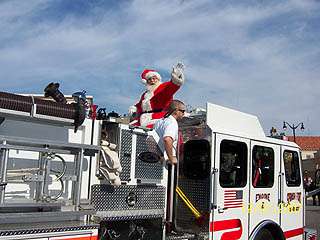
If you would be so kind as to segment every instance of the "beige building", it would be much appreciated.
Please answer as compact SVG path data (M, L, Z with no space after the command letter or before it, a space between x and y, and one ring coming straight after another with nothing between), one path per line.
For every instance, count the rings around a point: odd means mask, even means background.
M302 160L310 159L320 157L320 136L296 136L296 142L300 147L302 151ZM293 136L287 136L288 138L288 140L293 142Z
M314 176L315 170L319 168L320 168L320 136L299 136L297 137L296 138L296 142L300 147L302 151L302 166L303 170L307 170L310 172L311 176ZM288 136L288 141L293 141L293 136Z

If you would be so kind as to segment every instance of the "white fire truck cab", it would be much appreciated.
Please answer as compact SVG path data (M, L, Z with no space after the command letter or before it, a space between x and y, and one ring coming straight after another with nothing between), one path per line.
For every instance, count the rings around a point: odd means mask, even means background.
M42 102L44 114L37 114L36 110L41 110L36 101L0 93L3 99L11 97L16 99L9 105L0 100L0 115L1 119L0 132L0 155L1 159L0 178L0 239L75 240L162 240L166 239L205 240L224 240L241 239L260 240L303 239L304 231L304 194L301 175L300 148L294 143L265 136L257 117L244 113L209 103L205 111L196 111L179 123L180 135L177 167L171 167L159 160L162 154L155 140L153 131L129 126L121 118L107 117L102 120L86 119L82 125L78 123L76 132L63 114L52 114L57 108L61 111L66 108L63 104L52 107ZM26 109L29 103L32 112L28 113Z
M177 185L193 205L189 205L180 197L176 198L175 220L176 226L185 229L193 229L200 235L206 235L210 239L248 239L252 240L271 239L303 239L304 229L304 194L301 177L300 154L300 148L294 143L265 136L264 132L256 116L251 115L216 105L208 103L205 117L200 115L186 120L180 125L183 138L182 150L180 154ZM200 216L191 212L192 206L199 212ZM193 214L200 222L190 220Z

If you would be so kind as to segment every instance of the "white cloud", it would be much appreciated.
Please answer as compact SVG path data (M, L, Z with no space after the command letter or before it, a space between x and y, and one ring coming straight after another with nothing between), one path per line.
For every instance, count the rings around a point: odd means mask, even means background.
M139 84L139 74L144 66L158 68L164 76L168 76L171 66L181 59L186 65L187 82L177 96L194 105L204 105L207 100L251 113L258 113L266 130L272 126L280 126L283 119L292 121L309 120L310 133L320 134L320 128L317 123L320 113L315 109L319 86L317 79L319 75L319 40L320 32L314 25L319 17L320 4L315 1L277 1L255 4L242 3L226 4L203 0L197 1L137 1L123 3L119 9L105 11L94 8L94 15L98 20L93 21L91 15L82 16L69 13L65 10L63 19L46 21L46 17L41 15L42 10L49 8L55 1L28 1L28 5L21 1L6 1L0 4L0 44L0 81L5 91L38 91L39 85L43 86L49 81L60 81L62 88L69 92L84 88L97 99L99 105L111 106L124 113L130 104L134 103L142 88ZM34 23L33 16L37 16L40 20Z
M1 4L0 13L0 17L1 21L5 21L12 20L15 18L21 17L22 16L31 14L34 10L38 9L42 4L46 2L47 1L39 0L31 0L25 1L15 0L12 0L8 1L4 1L0 3Z

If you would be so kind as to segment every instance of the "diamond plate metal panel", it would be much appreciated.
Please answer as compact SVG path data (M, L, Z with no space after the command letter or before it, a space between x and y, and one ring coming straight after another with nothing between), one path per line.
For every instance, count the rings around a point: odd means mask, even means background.
M187 197L200 213L210 213L210 184L209 179L202 180L180 179L178 184L181 189ZM195 230L202 231L208 231L209 224L207 223L203 224L200 228L196 223L195 218L190 210L181 199L178 195L177 197L176 220L177 226L185 229L189 229L191 228Z
M158 145L153 138L153 137L147 135L139 134L137 135L136 152L136 159L135 174L135 178L140 179L162 179L163 175L163 168L162 163L149 163L143 162L139 159L138 158L139 153L148 151L149 152L157 153L161 156L162 154L158 146Z
M130 216L134 214L139 214L139 211L135 210L140 210L142 214L146 215L151 214L158 214L162 212L156 211L150 211L142 212L145 210L163 210L165 206L165 188L161 186L135 185L122 185L118 186L106 185L92 185L92 204L96 211L110 211L111 216L111 212L120 211L122 216ZM131 206L128 202L128 197L133 194L135 197L135 204Z
M198 238L194 235L196 234L184 233L174 233L176 234L171 234L167 235L165 239L168 240L198 240Z
M120 153L120 161L122 168L123 169L121 174L120 175L120 179L123 181L128 181L130 180L131 164L132 141L132 132L129 130L121 130L121 144L119 149Z
M164 210L156 209L157 210L152 210L148 209L150 210L137 210L117 211L97 211L94 217L100 219L97 221L102 221L100 220L106 221L106 220L110 221L119 220L129 220L144 219L148 219L163 218L164 216Z

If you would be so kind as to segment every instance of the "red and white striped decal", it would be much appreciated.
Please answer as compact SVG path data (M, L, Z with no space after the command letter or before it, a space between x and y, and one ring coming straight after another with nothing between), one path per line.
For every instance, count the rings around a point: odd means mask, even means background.
M290 231L285 231L284 234L285 238L287 239L301 235L304 233L304 229L302 228L296 228L298 229L288 230Z
M239 219L232 219L228 220L224 220L212 222L210 224L210 232L215 232L227 230L232 229L236 229L233 231L229 231L225 233L223 233L220 240L237 240L241 238L242 234L242 227L241 220ZM298 229L295 229L284 232L284 235L286 239L290 239L290 238L298 236L303 235L305 229L301 228L296 228Z
M228 220L224 220L212 222L210 224L210 232L215 232L227 230L232 229L236 229L233 231L229 231L222 234L220 240L237 240L241 238L242 234L242 225L240 219L232 219Z

